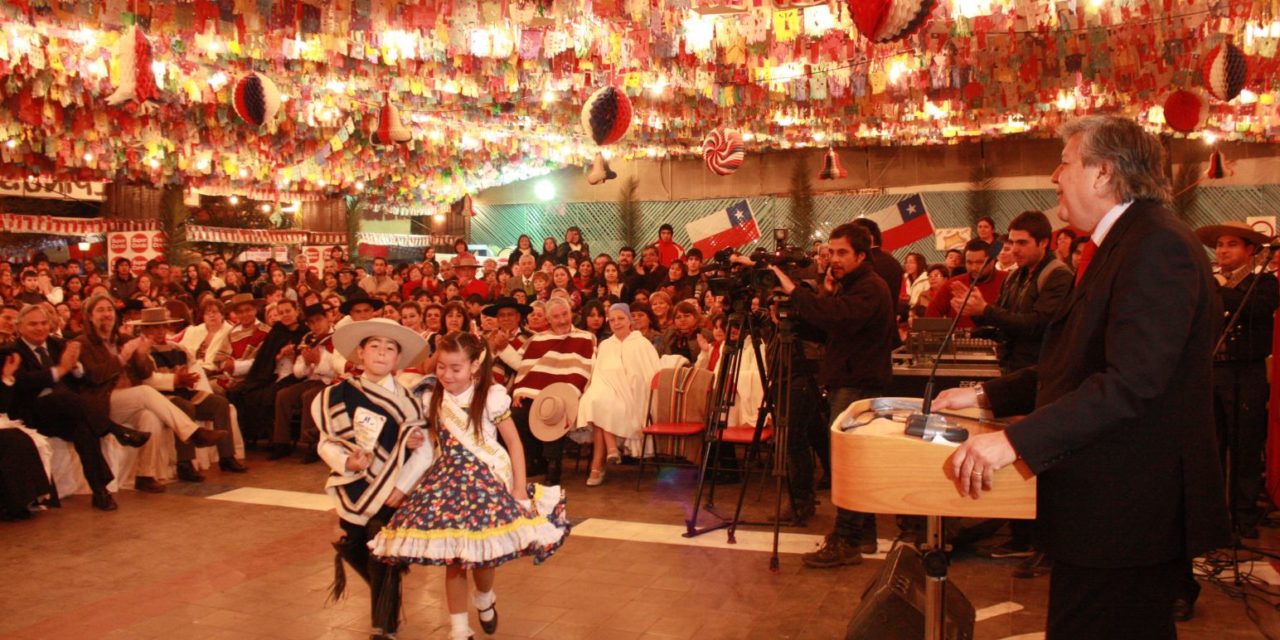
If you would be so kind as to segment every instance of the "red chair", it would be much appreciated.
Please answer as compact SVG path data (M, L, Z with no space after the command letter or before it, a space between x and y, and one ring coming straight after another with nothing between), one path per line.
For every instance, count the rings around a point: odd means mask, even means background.
M636 488L639 488L651 441L655 455L654 466L675 466L696 467L701 465L688 460L686 453L689 438L703 436L706 426L706 409L714 380L711 372L690 367L681 367L658 371L651 380L648 408L647 423L643 430L640 464ZM664 460L657 455L665 441L673 453L679 448L679 457L685 458L686 462L680 463L671 458Z

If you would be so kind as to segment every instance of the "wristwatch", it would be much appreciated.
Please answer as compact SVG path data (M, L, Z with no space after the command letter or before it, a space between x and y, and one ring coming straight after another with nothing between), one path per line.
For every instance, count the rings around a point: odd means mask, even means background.
M990 409L991 405L990 401L985 392L984 386L981 384L974 385L976 403L979 408L986 409Z

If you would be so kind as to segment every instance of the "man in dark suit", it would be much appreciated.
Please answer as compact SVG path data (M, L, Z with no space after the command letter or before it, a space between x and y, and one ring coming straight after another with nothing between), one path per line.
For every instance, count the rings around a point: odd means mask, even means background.
M1053 177L1066 221L1090 234L1099 248L1061 310L1047 326L1039 363L976 387L944 391L933 405L936 410L988 405L998 415L1029 414L1003 432L973 436L952 456L951 469L961 494L976 498L991 487L992 472L1020 458L1038 477L1037 526L1045 553L1056 562L1050 586L1047 638L1175 638L1174 602L1187 577L1190 557L1229 542L1229 528L1214 432L1211 377L1213 344L1219 307L1205 254L1192 232L1161 204L1169 195L1162 144L1131 120L1101 115L1080 119L1064 126L1065 149Z
M95 508L108 511L117 509L117 505L107 487L114 477L102 453L100 438L110 433L127 446L141 447L150 435L126 428L105 419L93 419L81 397L66 387L64 378L81 373L79 344L66 342L50 335L51 321L40 306L30 305L20 310L17 325L19 337L14 344L21 361L15 377L14 394L15 398L35 398L32 402L13 402L13 415L44 435L63 439L73 444L80 458L83 471L93 493L92 503Z

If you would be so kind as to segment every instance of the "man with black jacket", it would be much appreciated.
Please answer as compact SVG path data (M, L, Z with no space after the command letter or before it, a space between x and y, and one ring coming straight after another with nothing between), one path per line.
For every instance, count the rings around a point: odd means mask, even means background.
M1037 361L1045 328L1062 305L1072 288L1074 275L1070 268L1063 264L1049 248L1052 232L1051 224L1043 212L1031 210L1022 212L1009 225L1008 240L1017 268L1006 278L994 303L987 303L979 289L975 289L962 310L960 297L952 297L952 308L962 315L969 315L976 325L993 333L996 340L1001 372L1005 374L1033 365ZM979 553L995 558L1032 558L1015 571L1015 577L1034 577L1045 573L1049 564L1042 554L1036 555L1032 547L1033 521L1015 520L1010 523L1011 539L1002 545L981 549Z
M862 225L850 223L841 225L831 233L831 266L823 281L820 294L797 287L794 281L777 267L770 267L778 277L783 292L791 296L796 314L806 322L827 332L826 356L819 365L818 381L827 388L831 413L834 417L856 400L879 395L889 382L892 374L891 353L896 332L893 297L884 281L875 271L868 257L871 247L871 235ZM838 509L835 528L818 551L802 556L806 566L827 568L860 563L862 559L859 547L868 520L874 525L874 515Z
M1261 488L1267 428L1267 404L1270 394L1265 361L1271 351L1274 317L1280 298L1275 275L1254 272L1256 249L1269 239L1244 223L1235 221L1198 228L1195 232L1201 242L1214 250L1218 271L1215 275L1218 297L1223 305L1223 320L1215 335L1221 335L1228 320L1240 310L1238 319L1214 356L1213 378L1215 421L1217 426L1220 457L1227 471L1229 504L1236 533L1246 538L1258 538L1258 523L1262 516L1255 501ZM1253 289L1246 302L1245 296L1252 285Z

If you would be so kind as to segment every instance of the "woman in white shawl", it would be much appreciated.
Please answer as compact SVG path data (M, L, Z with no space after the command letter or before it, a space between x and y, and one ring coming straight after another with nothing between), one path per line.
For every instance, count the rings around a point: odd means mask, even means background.
M193 354L208 378L213 379L221 374L225 362L232 357L229 336L232 326L226 323L223 303L216 300L207 300L200 307L201 324L188 327L170 340L181 345Z
M641 456L642 430L646 420L649 384L659 368L659 357L651 342L633 329L630 310L627 304L620 303L610 306L607 319L613 335L599 344L591 380L581 398L577 425L591 427L593 434L593 455L587 486L599 486L604 481L606 460L613 463L621 463L620 441L632 455Z

